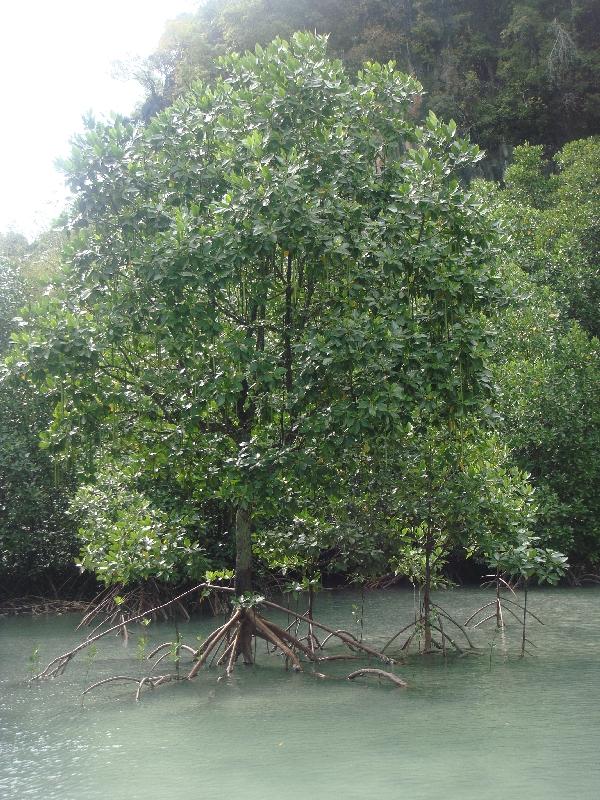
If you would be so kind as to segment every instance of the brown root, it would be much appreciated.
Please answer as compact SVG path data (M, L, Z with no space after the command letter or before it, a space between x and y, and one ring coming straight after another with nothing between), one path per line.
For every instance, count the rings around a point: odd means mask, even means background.
M377 668L362 668L351 673L347 676L347 680L351 680L366 675L375 675L380 678L385 678L400 688L405 688L409 685L403 680L394 674Z
M269 641L279 649L291 662L295 671L302 671L302 667L299 659L295 652L282 641L272 628L257 615L255 615L254 622L258 629L266 640Z
M382 649L382 653L403 633L409 629L417 623L413 621L401 629L389 639Z
M435 608L439 616L443 617L459 629L464 637L468 644L471 649L475 649L475 648L465 628L446 612L443 608L433 602L431 607Z
M343 634L348 637L357 644L359 644L359 640L355 635L350 632L343 629L337 629L326 636L320 646L322 650L325 646L332 638L337 637L341 634ZM356 649L354 646L348 643L348 646L351 650Z
M319 622L312 620L311 624L315 627L325 631L340 639L345 645L351 649L362 651L386 663L394 664L394 660L382 652L360 642L351 634L346 631L333 629ZM292 615L301 620L304 616L300 614L270 601L262 600L261 605Z
M220 643L227 633L237 622L241 615L241 611L237 610L227 623L223 625L210 635L201 646L197 652L198 659L188 676L190 680L195 677L206 661L208 657L216 645Z
M464 652L462 648L446 633L445 633L443 629L432 623L431 622L431 627L436 630L442 635L442 639L447 641L457 652L462 654ZM443 645L439 644L439 649L443 649Z
M231 646L231 650L227 665L226 672L228 676L232 673L234 665L239 653L238 649L240 636L241 628L238 628Z
M153 649L148 658L156 658L148 675L141 679L125 676L116 676L97 682L86 689L84 695L100 686L113 682L130 681L137 683L136 697L138 701L144 687L154 688L167 682L182 679L179 675L179 654L182 650L192 656L194 662L186 677L189 681L194 678L212 655L212 664L218 657L217 666L226 666L226 675L230 676L240 655L246 664L254 663L253 645L259 637L271 648L285 657L286 665L290 664L295 671L303 671L302 656L314 664L325 661L360 657L356 654L375 657L389 664L395 663L392 658L360 641L349 631L334 629L309 617L297 613L275 603L262 600L257 605L274 609L295 617L296 627L303 622L308 626L308 635L300 637L292 633L290 629L293 625L285 629L265 618L257 612L256 608L237 608L226 622L212 632L197 649L178 642L164 642ZM41 679L62 674L68 664L79 652L110 633L122 632L131 624L161 611L162 607L170 605L193 592L209 589L217 592L232 593L234 589L206 584L200 584L158 607L127 618L120 612L118 621L110 627L90 636L71 650L53 659L34 679ZM173 647L177 647L177 675L152 675L154 670L172 654ZM334 637L352 651L356 655L323 655L323 647ZM317 638L313 629L322 630L327 634L321 643ZM327 677L313 669L310 674L322 678ZM106 595L102 601L112 601L112 595Z
M149 612L143 612L118 623L95 635L87 638L72 649L56 657L39 673L33 676L32 680L39 680L57 676L63 673L67 665L78 653L108 634L117 632L127 625L131 624L147 617ZM214 586L210 584L202 583L184 592L151 611L156 612L168 606L195 592L205 589L223 592L233 592L234 590L227 587Z
M165 683L178 679L177 676L166 674L158 676L145 676L140 679L134 678L130 676L114 676L101 680L91 685L82 692L82 697L99 687L114 682L133 682L137 684L137 688L135 696L136 701L140 701L141 692L144 686L148 686L153 689Z
M508 598L503 598L503 602L509 603L516 606L527 614L528 614L541 624L544 625L545 623L534 613L529 610L519 603L512 600Z

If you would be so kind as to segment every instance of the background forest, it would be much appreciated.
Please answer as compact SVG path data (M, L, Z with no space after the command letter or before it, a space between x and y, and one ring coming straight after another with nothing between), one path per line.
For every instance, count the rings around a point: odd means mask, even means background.
M598 266L600 192L600 9L594 0L503 2L456 0L208 0L196 13L170 22L155 54L127 67L146 88L146 100L130 117L107 124L90 120L63 169L75 200L59 226L30 243L13 232L0 238L0 579L6 593L55 590L73 575L75 561L106 585L131 585L150 580L179 584L205 575L228 578L235 565L234 531L249 528L259 583L282 582L309 589L331 581L372 581L391 574L418 582L477 578L491 567L544 580L560 571L559 551L568 555L572 582L599 571L600 293ZM347 220L356 217L356 197L375 219L381 198L331 135L326 148L316 134L305 144L333 183L265 174L261 109L250 101L243 118L228 120L227 146L196 153L201 129L193 111L216 101L196 81L216 81L215 59L231 51L252 50L299 29L329 34L327 56L341 58L352 87L363 61L395 62L409 77L400 104L404 140L424 153L407 167L358 129L355 136L372 150L377 177L398 162L396 178L412 189L386 208L385 246L403 246L414 274L405 305L356 266L365 245ZM227 258L249 257L233 232L250 218L254 236L268 240L259 181L278 183L271 206L289 210L285 235L276 230L273 263L252 249L280 291L268 305L264 275L225 270ZM389 339L358 313L368 303L411 334L402 378L393 383L368 347L387 353ZM194 226L213 225L203 210L223 196L236 198L207 272L185 260L198 244ZM309 231L302 215L323 224L298 198L330 192L338 204L325 215L328 237ZM451 251L452 270L440 270L449 258L445 224L478 242L471 251ZM326 80L341 81L339 69L313 60L311 70L332 69ZM271 103L280 83L252 89ZM201 174L190 162L191 151L204 160ZM310 115L295 121L296 131L312 123Z

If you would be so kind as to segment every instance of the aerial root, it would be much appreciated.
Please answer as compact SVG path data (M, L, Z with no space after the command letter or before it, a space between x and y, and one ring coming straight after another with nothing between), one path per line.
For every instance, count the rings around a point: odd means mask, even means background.
M224 645L224 649L217 661L217 666L226 665L226 674L230 676L240 655L244 655L245 663L253 663L248 654L249 642L253 637L262 639L266 643L268 652L278 652L295 671L304 671L300 656L315 664L326 661L354 659L359 655L322 655L322 648L329 639L336 638L356 653L361 653L376 657L388 663L394 663L393 659L359 641L348 631L333 629L311 619L310 625L325 630L327 635L317 650L314 646L314 642L305 643L306 637L295 636L291 631L293 625L283 628L259 614L253 609L238 609L226 623L218 628L209 636L197 651L192 651L196 660L187 677L191 681L206 663L211 653L216 652ZM262 605L272 606L296 616L298 621L308 622L307 618L264 600ZM153 651L153 655L173 645L165 643ZM310 674L316 677L326 678L326 676L313 670Z
M444 618L447 620L460 630L468 644L471 649L475 649L475 648L464 626L459 623L444 610L443 608L433 602L431 607L435 608L439 616Z
M339 634L343 634L357 644L359 644L359 640L355 635L350 632L343 629L337 629L326 636L320 646L322 650L330 640L335 637L339 637ZM347 642L347 646L352 650L357 650L359 649L352 644Z
M214 659L218 654L218 650L223 644L226 644L225 648L223 652L219 658L216 662L216 666L222 666L228 660L232 650L238 645L238 639L236 635L233 641L230 641L227 645L226 642L226 636L221 638L221 642L215 653Z
M395 664L394 659L360 641L349 631L333 628L270 601L262 601L257 607L270 608L295 617L295 622L286 629L260 615L255 608L238 608L227 621L211 633L197 649L179 642L163 642L152 650L147 659L156 659L150 669L150 674L140 679L129 676L115 676L96 682L85 690L84 695L100 686L115 682L133 682L137 684L136 697L138 701L144 687L152 689L167 682L194 678L212 655L212 663L226 667L226 675L230 676L240 655L248 665L254 662L252 643L258 637L266 642L267 648L280 653L295 671L303 671L302 656L315 666L320 662L358 658L362 656L374 657L388 664ZM56 657L31 680L40 680L62 674L71 660L81 651L107 635L125 630L126 626L144 619L194 592L206 589L232 594L234 590L227 587L200 584L157 607L127 618L122 615L114 625L88 637L71 650ZM154 670L167 658L176 650L177 675L153 675ZM328 642L335 639L349 649L352 654L339 654L325 655L322 651ZM179 676L179 655L182 651L190 655L194 662L187 675ZM295 623L297 634L300 623L308 625L308 634L300 637L290 632ZM308 673L318 678L328 677L314 669ZM315 629L326 633L321 643L315 634ZM109 603L113 596L107 595L101 599Z
M135 678L131 676L113 676L97 682L91 685L83 691L82 696L86 695L98 687L115 682L133 682L137 684L137 688L135 697L136 701L140 701L141 691L145 685L153 689L165 683L180 679L178 677L170 674L165 674L158 676L145 676L140 679Z
M395 685L401 688L405 688L409 685L396 675L390 672L375 668L363 668L353 672L346 676L347 681L366 675L374 675L380 678L383 678L390 681Z
M445 629L443 622L445 620L455 626L462 634L470 650L476 649L464 626L459 623L442 608L434 603L430 604L435 613L430 616L429 624L431 629L437 631L441 636L441 641L431 639L434 647L446 654L446 642L460 654L464 654L465 650L448 633ZM406 651L425 626L425 618L421 616L406 625L395 633L383 646L382 653L387 650L397 638L408 631L411 631L399 650ZM492 604L486 604L475 613L477 613Z
M227 665L226 672L227 676L231 675L236 660L239 654L239 643L241 631L241 625L236 632L233 641L231 645L231 649Z
M534 613L524 607L523 605L508 598L503 598L503 602L509 603L517 607L527 614L528 614L541 624L544 625L544 622Z
M522 625L522 618L518 616L511 606L515 607L527 614L543 625L544 623L536 614L517 602L507 597L502 597L498 600L493 600L478 608L464 623L466 627L480 613L486 609L493 607L498 609L499 615L495 609L494 613L487 615L471 627L474 629L494 618L500 617L501 623L500 627L504 627L503 615L503 611L508 612ZM462 628L464 634L464 629Z
M194 658L198 651L194 648L189 646L182 643L170 642L165 642L154 649L147 657L148 660L150 660L156 656L161 650L166 649L170 651L175 647L181 650L188 651Z
M206 661L208 657L213 650L221 641L226 635L229 629L233 627L241 616L241 611L237 610L228 621L209 636L201 646L197 652L198 659L188 676L190 680L195 677Z
M341 629L337 630L311 619L311 625L330 634L339 639L350 649L363 652L384 662L391 664L395 663L393 659L382 652L359 641L350 633ZM270 601L264 600L261 605L295 616L297 619L306 621L306 617L298 613Z
M112 626L92 636L88 636L85 640L72 649L56 657L39 673L33 676L31 680L40 680L55 677L62 674L68 664L76 654L110 633L118 632L125 626L146 618L150 615L159 611L193 593L205 589L221 592L231 593L235 591L227 587L216 586L206 583L202 583L186 591L157 607L135 615Z
M474 629L478 627L484 623L494 618L497 616L495 612L494 613L489 615L485 617L474 625L472 626L473 628Z
M287 633L291 632L292 628L295 628L295 637L298 641L302 642L306 641L310 650L313 651L316 649L322 649L327 641L320 642L314 632L312 623L313 619L311 610L306 610L301 616L296 618L284 629ZM301 622L305 622L308 627L307 633L301 637L298 635Z
M302 666L297 655L278 635L268 624L257 615L255 615L254 622L262 637L278 648L292 664L293 669L297 671L302 671ZM294 640L297 647L303 651L310 652L298 640ZM289 634L286 634L287 640L296 639Z
M381 651L384 652L401 634L405 632L413 626L417 624L416 622L412 622L407 625L401 629L395 634L391 638L384 646Z
M431 624L431 628L432 628L440 633L442 637L442 641L447 640L452 647L459 653L461 654L464 652L462 648L440 627L432 623ZM439 644L439 649L444 649L444 644Z
M478 614L486 609L486 608L491 607L496 605L496 599L485 604L472 613L469 617L465 622L466 627ZM491 615L494 616L496 615ZM477 623L480 624L482 623Z

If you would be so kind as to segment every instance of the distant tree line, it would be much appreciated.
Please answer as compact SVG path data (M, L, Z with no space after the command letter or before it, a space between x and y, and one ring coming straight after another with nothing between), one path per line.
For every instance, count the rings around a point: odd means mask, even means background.
M489 151L488 173L499 179L509 148L520 143L545 144L553 153L568 141L600 133L600 7L596 0L206 0L195 14L182 16L168 24L156 53L133 69L148 91L142 114L147 118L170 104L198 78L215 77L215 58L230 50L252 49L256 43L265 44L278 35L287 37L297 29L329 34L329 54L341 57L352 74L367 60L383 62L394 60L400 69L417 77L424 87L423 113L430 109L443 119L455 118L460 130Z

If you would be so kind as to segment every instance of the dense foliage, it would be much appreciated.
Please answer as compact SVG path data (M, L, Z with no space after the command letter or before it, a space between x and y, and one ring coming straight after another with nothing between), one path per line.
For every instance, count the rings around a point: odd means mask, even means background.
M71 564L77 551L71 524L66 516L67 493L70 483L68 475L58 465L53 463L49 451L40 449L40 435L50 424L55 400L1 366L0 371L0 572L6 581L32 580L45 573L62 572ZM19 326L16 318L24 303L40 294L43 275L42 264L49 264L56 249L52 236L43 238L32 248L21 236L8 235L0 238L0 355L5 356L9 350L10 338Z
M599 502L600 402L600 345L596 336L600 323L600 287L597 248L600 207L600 139L591 139L570 143L556 156L557 171L549 172L538 147L523 146L517 149L515 161L507 173L506 189L493 195L499 215L507 220L512 230L512 240L505 245L503 257L504 282L513 294L513 302L498 316L494 375L501 389L498 407L503 417L505 437L522 468L531 473L538 488L540 534L549 535L556 546L571 552L574 561L598 563L600 556Z
M456 125L440 123L432 113L421 127L410 118L409 107L421 86L388 66L368 65L353 84L339 62L326 60L324 40L298 33L289 45L280 40L245 56L231 56L220 62L224 76L211 87L200 84L146 128L120 120L111 125L94 123L78 142L66 167L75 198L65 277L55 296L26 323L20 336L24 378L62 390L50 440L86 455L93 480L99 455L118 476L126 457L129 475L148 485L162 511L147 504L135 486L126 503L115 486L104 490L103 517L122 531L117 538L137 546L121 508L140 505L144 518L155 521L156 540L147 546L147 558L161 568L165 536L158 529L178 526L156 487L168 469L177 493L187 493L194 534L180 541L201 542L210 523L205 511L217 507L236 535L237 581L251 582L251 533L289 519L322 492L339 501L340 459L362 447L400 441L406 428L448 425L477 410L491 390L485 362L487 335L483 313L496 291L492 272L494 228L477 195L465 190L454 176L479 158L479 150L456 137ZM88 509L83 529L87 565L105 566L110 540L98 542L97 490L80 489L76 507ZM110 558L113 580L131 579L132 562Z
M64 167L74 198L64 238L48 236L31 246L17 236L2 239L0 310L1 383L0 572L24 576L71 563L78 547L80 565L108 585L155 578L176 583L237 565L237 591L248 590L257 571L313 588L329 573L360 581L393 571L429 588L467 559L518 575L553 581L564 569L563 549L574 563L595 569L600 561L598 475L600 368L597 259L600 173L600 143L595 137L568 143L549 161L540 145L518 146L503 185L466 181L483 154L432 112L420 123L422 86L390 65L368 64L357 75L326 55L326 41L305 33L223 59L209 69L208 57L226 45L269 39L274 28L310 11L312 3L270 3L282 12L264 19L265 3L215 2L174 25L147 78L155 107L146 119L91 120ZM440 3L346 3L348 32L332 31L330 45L349 65L386 42L386 33L410 19L421 34ZM401 62L420 66L432 89L428 102L439 109L454 102L461 118L459 96L444 95L416 35L402 43ZM491 142L507 140L490 108L486 130L480 117L461 122ZM467 4L458 4L437 23L468 25ZM593 69L593 59L567 61L564 70ZM519 61L517 39L497 36ZM544 97L548 109L560 100L557 86ZM537 7L540 37L548 3ZM338 6L319 4L322 20ZM494 25L506 11L509 3L498 5ZM573 8L572 25L585 11ZM448 42L439 57L453 56Z

